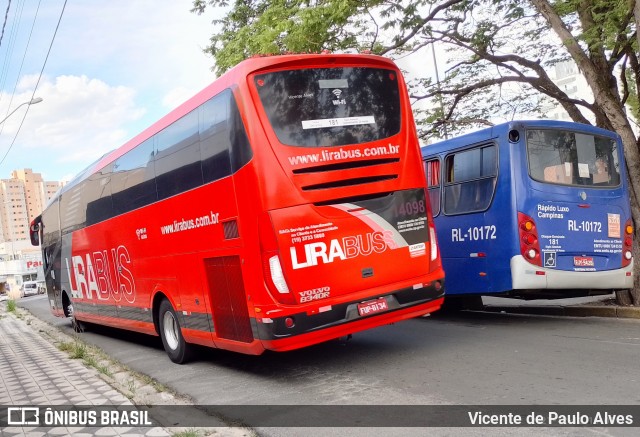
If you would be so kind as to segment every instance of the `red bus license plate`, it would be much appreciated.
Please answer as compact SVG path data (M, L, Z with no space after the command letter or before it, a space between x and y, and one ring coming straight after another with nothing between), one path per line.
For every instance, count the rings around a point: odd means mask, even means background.
M593 257L574 257L574 266L583 267L594 267L594 262Z
M388 306L387 302L385 298L379 298L379 299L358 304L358 309L360 316L365 316L388 310Z

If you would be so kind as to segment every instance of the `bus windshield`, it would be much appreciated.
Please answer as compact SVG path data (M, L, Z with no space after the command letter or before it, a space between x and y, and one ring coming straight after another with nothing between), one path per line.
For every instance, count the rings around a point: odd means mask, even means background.
M315 147L338 146L363 143L383 139L399 133L401 120L399 91L397 74L392 70L372 68L316 68L273 72L254 76L254 81L267 116L280 142L287 145L306 147Z
M526 135L530 175L535 180L541 182L564 185L574 185L598 187L614 187L620 185L618 150L616 143L613 139L582 133L561 130L541 129L530 129Z

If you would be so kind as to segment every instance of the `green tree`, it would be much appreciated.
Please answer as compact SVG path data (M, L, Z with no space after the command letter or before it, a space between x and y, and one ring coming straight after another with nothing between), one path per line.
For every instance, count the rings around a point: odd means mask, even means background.
M214 33L206 50L215 58L216 73L222 73L241 60L253 55L291 52L348 51L366 50L397 59L415 52L424 58L424 49L433 44L447 52L447 69L441 82L435 85L430 78L418 77L409 84L414 103L423 100L431 102L427 109L415 110L421 136L438 136L446 129L450 132L476 125L485 125L498 118L514 118L517 114L541 112L550 101L556 101L576 122L590 123L585 114L592 114L597 126L617 131L622 137L631 183L632 210L635 223L639 225L640 162L638 137L632 129L633 119L628 114L638 114L638 91L640 87L639 46L640 0L404 0L399 2L338 0L236 0L223 18L214 22L221 29ZM584 75L594 95L593 101L571 98L551 80L547 72L556 64L573 58ZM640 262L636 262L636 286L631 294L619 293L622 302L640 304ZM230 6L225 0L194 0L194 12L201 12L208 6ZM635 260L639 259L638 241L640 233L636 229Z

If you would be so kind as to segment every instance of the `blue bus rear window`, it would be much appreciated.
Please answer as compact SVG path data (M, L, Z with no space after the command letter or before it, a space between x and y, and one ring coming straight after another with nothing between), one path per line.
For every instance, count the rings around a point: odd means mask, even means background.
M616 142L609 138L561 130L537 130L527 130L527 152L529 164L530 176L535 180L540 182L564 185L574 185L600 187L614 187L620 185L618 150Z

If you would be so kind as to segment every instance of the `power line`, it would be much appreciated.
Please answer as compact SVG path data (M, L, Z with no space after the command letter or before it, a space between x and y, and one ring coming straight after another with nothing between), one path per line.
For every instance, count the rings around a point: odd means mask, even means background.
M4 90L13 55L14 48L17 41L25 3L25 0L18 0L18 2L15 6L14 11L15 18L13 20L9 36L8 46L6 43L6 47L4 61L0 75L0 90ZM6 113L8 113L10 104L8 105ZM2 101L3 96L0 94L0 101Z
M3 37L4 37L5 28L7 23L9 13L11 2L11 0L9 0L5 14L4 21L0 35L0 45L1 47Z
M66 6L68 0L65 0L63 7L61 12L49 47L41 70L33 92L31 98L33 99L37 90L43 74L54 42L65 10ZM31 105L28 105L17 131L8 149L5 153L3 157L0 161L0 166L4 162L9 152L12 148L19 134L27 115Z
M33 33L39 12L40 5L42 0L40 0L37 7L31 28L27 42L22 59L16 78L10 100L7 106L7 111L5 115L9 113L10 108L16 93L17 88L19 83L20 77L29 48L31 39L33 35ZM6 75L0 83L0 89L4 89L5 82ZM4 124L0 128L0 135L4 129ZM22 13L22 8L19 15L21 21ZM24 1L21 5L24 6ZM7 58L11 57L9 54Z

